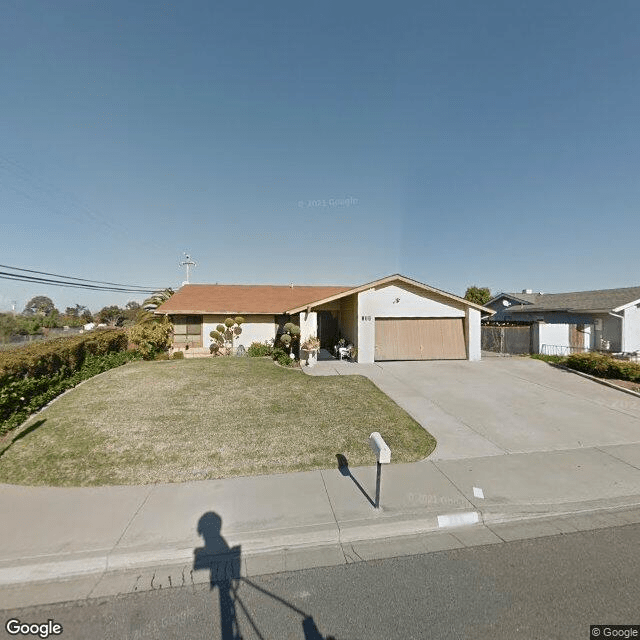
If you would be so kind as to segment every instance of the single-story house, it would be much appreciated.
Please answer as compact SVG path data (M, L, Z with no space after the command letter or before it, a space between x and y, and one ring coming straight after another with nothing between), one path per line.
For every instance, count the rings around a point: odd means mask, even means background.
M209 335L226 317L242 316L245 320L235 344L246 348L253 342L276 340L285 323L291 321L300 325L302 342L313 335L319 337L323 348L330 348L340 336L355 346L357 362L371 363L377 360L480 359L480 338L481 314L492 314L491 310L452 294L397 274L359 286L299 286L187 284L153 312L170 316L174 326L174 347L185 346L207 352L212 341Z
M539 353L560 353L575 350L601 350L622 353L632 353L640 351L640 287L623 288L563 293L535 293L528 288L519 293L500 293L484 305L496 312L489 322L519 323L530 322L534 327L533 351Z

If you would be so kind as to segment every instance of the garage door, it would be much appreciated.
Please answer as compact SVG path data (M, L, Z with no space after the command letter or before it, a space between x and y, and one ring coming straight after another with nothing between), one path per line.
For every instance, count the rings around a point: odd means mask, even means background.
M375 349L375 360L420 360L443 359L466 359L466 349L464 335L464 326L462 318L376 318L375 325L376 336Z

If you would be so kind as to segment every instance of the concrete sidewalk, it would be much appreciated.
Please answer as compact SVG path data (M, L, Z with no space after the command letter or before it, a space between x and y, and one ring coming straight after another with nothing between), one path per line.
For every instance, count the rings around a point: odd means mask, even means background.
M526 453L384 466L382 477L381 510L370 504L375 492L375 467L321 471L137 487L59 488L0 485L0 540L0 603L8 608L209 581L209 571L194 567L194 554L206 553L213 563L232 549L240 562L238 575L252 575L498 542L513 539L640 522L640 444L548 452ZM210 522L212 511L222 520L213 545L198 534L199 523Z

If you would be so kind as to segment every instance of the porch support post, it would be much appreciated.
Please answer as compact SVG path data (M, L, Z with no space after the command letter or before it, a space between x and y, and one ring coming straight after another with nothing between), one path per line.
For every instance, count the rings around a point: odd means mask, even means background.
M302 345L309 337L317 337L317 312L307 310L300 312L300 338L299 345ZM308 356L310 365L314 365L317 358L317 353ZM307 352L304 352L300 347L299 354L300 360L307 357Z

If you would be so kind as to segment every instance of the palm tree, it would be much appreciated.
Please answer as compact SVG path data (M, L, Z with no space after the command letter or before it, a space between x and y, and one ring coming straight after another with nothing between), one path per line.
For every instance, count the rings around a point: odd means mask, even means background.
M160 319L152 313L152 312L169 299L175 292L170 288L163 289L165 290L155 292L147 299L143 302L140 310L137 316L137 323L142 324L158 320Z

